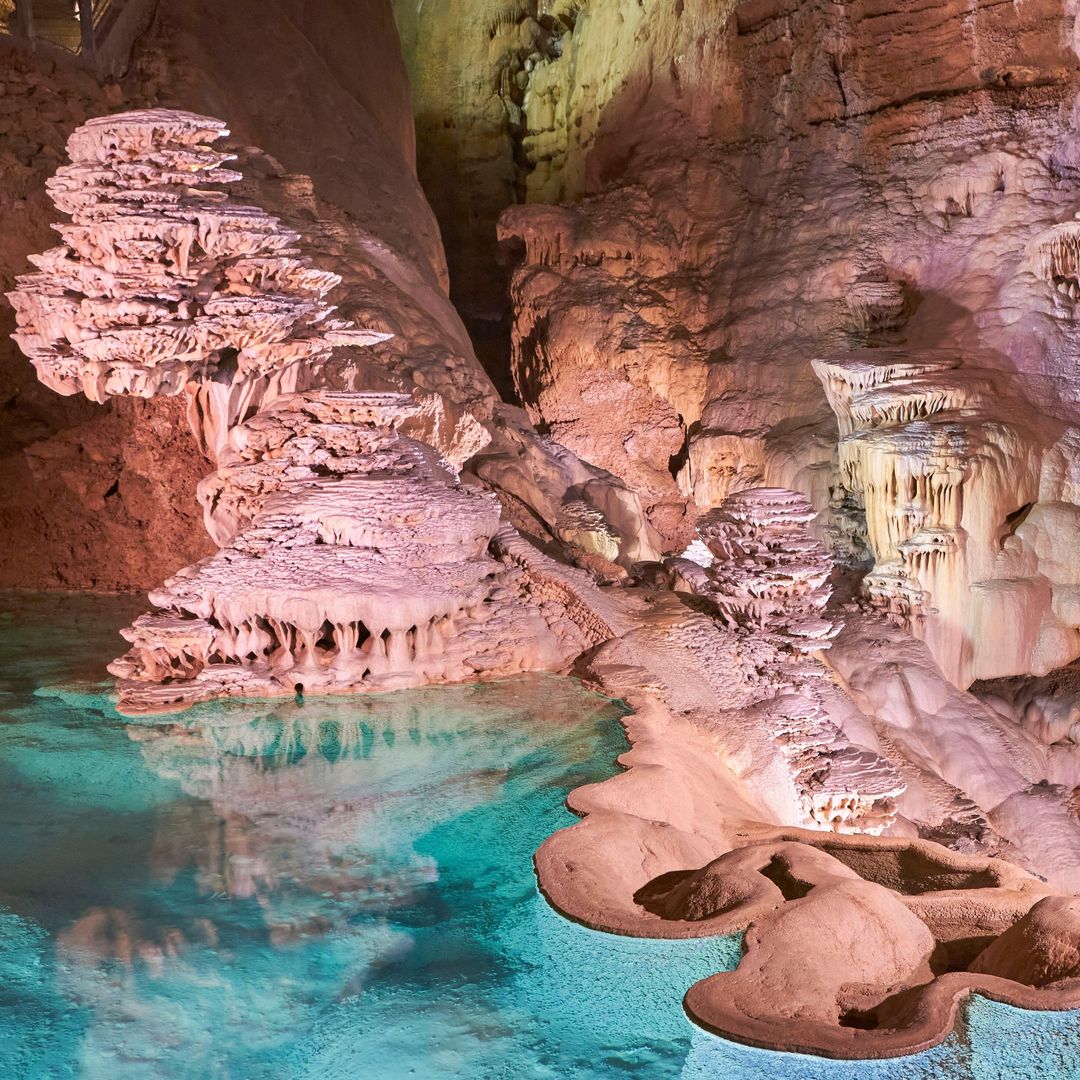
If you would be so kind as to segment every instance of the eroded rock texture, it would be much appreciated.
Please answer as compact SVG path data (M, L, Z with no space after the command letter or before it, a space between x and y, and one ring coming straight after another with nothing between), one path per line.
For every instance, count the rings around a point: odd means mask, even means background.
M1076 565L1064 552L1075 530L1078 386L1072 361L1076 346L1077 68L1071 9L1061 4L892 5L887 12L865 4L705 3L625 5L589 0L568 26L550 26L559 48L532 57L522 90L528 203L504 211L499 231L519 261L513 275L515 379L529 414L578 451L636 486L669 551L684 543L694 510L717 506L730 491L766 484L798 489L832 517L821 521L854 556L874 561L867 591L924 640L954 683L1058 667L1077 655ZM1016 626L1008 640L979 631L989 622ZM837 409L840 428L824 409L817 371Z

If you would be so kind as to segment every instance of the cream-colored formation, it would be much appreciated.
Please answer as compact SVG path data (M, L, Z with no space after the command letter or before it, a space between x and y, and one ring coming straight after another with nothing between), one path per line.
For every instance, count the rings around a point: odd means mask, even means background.
M973 369L955 352L879 348L858 350L813 362L839 425L839 482L833 492L833 511L840 520L839 532L862 533L875 561L863 584L871 600L927 643L939 665L956 685L966 688L974 679L1033 673L1040 676L1080 656L1080 611L1074 541L1080 533L1080 511L1062 471L1064 447L1055 444L1046 452L1033 409L1017 395L1014 384L1000 372ZM1008 622L1009 633L987 633L987 629Z

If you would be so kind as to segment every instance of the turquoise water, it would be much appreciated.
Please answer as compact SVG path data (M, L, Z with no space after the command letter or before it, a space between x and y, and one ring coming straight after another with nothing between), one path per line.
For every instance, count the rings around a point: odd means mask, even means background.
M742 1048L696 1030L681 1012L681 995L693 981L738 961L738 941L650 942L594 933L554 915L535 890L530 854L549 832L573 821L562 803L569 788L605 777L624 746L617 707L566 679L534 676L499 684L351 698L217 704L151 724L128 724L113 712L100 673L133 606L122 601L74 597L6 600L0 632L0 1077L329 1078L766 1078L890 1080L1080 1076L1080 1036L1074 1016L1024 1013L980 1000L970 1011L965 1031L926 1055L883 1063L840 1063Z

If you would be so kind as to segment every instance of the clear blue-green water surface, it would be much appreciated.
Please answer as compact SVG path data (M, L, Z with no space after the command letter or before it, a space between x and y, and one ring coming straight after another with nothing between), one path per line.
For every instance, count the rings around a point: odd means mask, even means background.
M563 803L570 788L609 776L625 745L618 706L563 678L530 677L494 684L349 698L219 703L153 722L133 724L116 715L101 674L133 605L129 601L74 597L5 597L0 623L0 1078L442 1078L731 1078L813 1080L1080 1078L1080 1027L1074 1015L1024 1012L976 999L959 1031L940 1047L916 1057L883 1062L834 1062L743 1048L694 1029L681 1010L681 996L692 982L739 960L738 938L656 943L595 933L557 916L537 893L530 855L548 834L574 821Z

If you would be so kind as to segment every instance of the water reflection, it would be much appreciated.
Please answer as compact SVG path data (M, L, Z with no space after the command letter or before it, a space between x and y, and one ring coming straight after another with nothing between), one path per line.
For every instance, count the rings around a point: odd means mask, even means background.
M41 864L30 858L4 902L44 920L54 939L52 990L82 1011L76 1057L85 1076L166 1069L167 1075L255 1075L299 1075L309 1068L313 1037L334 1063L373 1068L372 1076L394 1076L385 1055L402 1054L400 1010L412 1013L412 1068L442 1062L431 1075L475 1076L513 1061L530 1061L526 1075L567 1075L593 1056L595 1045L549 1049L546 1067L535 1061L546 1024L520 1011L537 941L519 929L543 908L529 870L531 851L551 829L570 820L561 805L569 788L604 775L624 744L616 719L621 710L566 680L533 677L502 684L371 698L206 706L179 722L117 725L108 750L127 759L108 796L131 804L133 787L155 792L144 812L105 815L82 833L82 864L101 867L108 879L65 889L48 873L50 898L43 908L29 902ZM77 795L66 782L77 757L34 741L33 768L65 800ZM46 700L57 714L49 728L87 705L86 695L61 690ZM681 1056L661 1034L648 1052L677 1070ZM674 992L667 1001L678 1038L689 1034ZM104 792L90 788L80 811L104 810ZM57 811L39 785L38 819ZM337 1033L326 1043L314 1033L329 1022ZM117 873L115 849L125 852L123 872ZM566 925L552 915L556 938Z
M1080 1075L1080 1040L1073 1017L1025 1013L980 1001L971 1010L970 1034L915 1058L873 1063L832 1062L741 1048L694 1030L681 1010L681 995L691 983L738 960L738 940L655 942L593 933L556 915L536 892L530 856L548 832L573 820L562 804L568 789L607 776L624 746L615 707L563 679L534 677L480 687L310 701L207 705L172 722L132 726L115 715L102 684L83 684L114 651L113 628L127 619L97 599L48 600L0 617L0 837L6 861L0 880L0 1076L23 1078L263 1078L604 1080L727 1077L797 1080L996 1080L1000 1077L1067 1078Z

